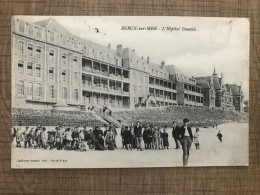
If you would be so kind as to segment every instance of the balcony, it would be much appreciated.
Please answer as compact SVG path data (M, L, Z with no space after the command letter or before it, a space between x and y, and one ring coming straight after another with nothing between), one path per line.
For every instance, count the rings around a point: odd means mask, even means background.
M185 89L184 88L184 93L197 96L203 97L203 94L193 91L192 91Z
M85 67L82 67L82 71L88 73L92 73L92 75L102 77L108 78L112 78L117 81L122 81L122 80L126 82L129 82L129 78L127 78L122 75L118 75L112 74L108 72L104 72L99 70L92 69L88 67L84 68Z
M167 87L161 86L154 84L150 84L149 82L149 86L152 88L158 89L166 91L176 92L176 89L172 89Z

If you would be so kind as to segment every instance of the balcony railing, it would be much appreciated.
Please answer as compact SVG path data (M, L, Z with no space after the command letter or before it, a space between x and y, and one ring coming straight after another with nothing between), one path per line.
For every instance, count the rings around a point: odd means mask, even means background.
M117 75L112 73L106 72L104 72L100 70L92 69L88 67L82 67L82 71L92 73L99 75L105 76L106 77L110 77L114 78L118 80L125 80L125 81L129 80L129 77L125 77L122 75Z

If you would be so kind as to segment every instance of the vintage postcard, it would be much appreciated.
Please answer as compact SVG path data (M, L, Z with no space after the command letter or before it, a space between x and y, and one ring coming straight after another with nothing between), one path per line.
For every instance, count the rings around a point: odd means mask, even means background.
M12 47L12 127L11 132L12 142L11 167L16 169L25 168L113 168L201 166L248 166L249 162L248 140L249 128L248 122L249 100L249 20L245 18L173 17L144 16L140 17L108 16L79 16L13 16L11 25Z

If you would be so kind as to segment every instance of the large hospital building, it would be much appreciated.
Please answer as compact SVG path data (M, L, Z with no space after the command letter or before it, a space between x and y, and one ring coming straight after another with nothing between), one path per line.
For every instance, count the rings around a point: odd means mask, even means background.
M215 108L215 107L235 109L233 102L232 90L239 86L231 86L227 87L215 86L214 79L219 81L215 76L207 78L197 78L189 77L182 73L175 65L166 65L163 60L160 64L156 64L150 61L149 57L145 58L139 56L134 50L118 45L113 49L110 44L103 46L72 34L52 18L34 23L21 20L18 18L12 18L12 108L19 108L45 109L68 110L86 110L90 106L95 106L99 107L106 106L114 110L139 107L151 107L177 105ZM237 94L242 97L241 87ZM226 101L225 105L218 101ZM236 96L236 101L242 100ZM227 100L223 99L224 94ZM216 94L219 94L219 100Z

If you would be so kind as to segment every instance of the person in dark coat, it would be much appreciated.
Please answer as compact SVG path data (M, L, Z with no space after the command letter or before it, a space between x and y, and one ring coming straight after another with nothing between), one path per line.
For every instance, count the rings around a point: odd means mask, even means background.
M222 138L223 136L219 130L219 134L218 132L217 136L220 142L222 142Z
M104 146L104 139L102 138L102 134L98 134L99 137L96 139L95 140L95 150L105 150L106 148Z
M95 127L94 132L93 130L94 138L97 139L99 138L99 134L101 134L101 138L103 136L103 132L99 127Z
M179 136L178 136L180 139L182 144L183 154L183 166L187 166L188 164L189 152L191 145L193 141L193 135L191 129L188 125L189 121L189 119L185 118L183 120L183 127L182 125L179 129Z
M123 124L121 130L120 136L121 134L122 144L122 149L126 148L126 145L124 143L124 136L123 135L125 130L125 126Z
M153 133L152 135L152 130L149 126L147 133L147 145L148 149L151 149L152 147L152 143L153 135L152 137Z
M148 149L148 138L149 130L147 126L144 127L143 136L143 140L145 145L145 149Z
M142 126L141 126L139 121L137 121L137 124L134 128L134 132L137 144L137 150L143 151L141 146L142 138Z
M131 146L132 140L132 135L130 130L127 125L126 127L125 125L125 131L124 129L123 135L124 145L125 145L127 150L130 148L132 150Z
M130 129L132 137L131 148L132 149L138 148L137 147L137 145L134 131L134 122L131 122Z
M176 122L174 121L173 120L173 124L172 129L173 127L172 132L172 136L174 139L176 145L175 149L179 149L180 147L179 141L180 143L180 141L178 137L179 132L177 131L179 131L179 127L178 127Z
M167 148L168 150L169 144L168 137L168 133L166 132L167 126L165 126L165 127L162 134L163 142L163 149Z

